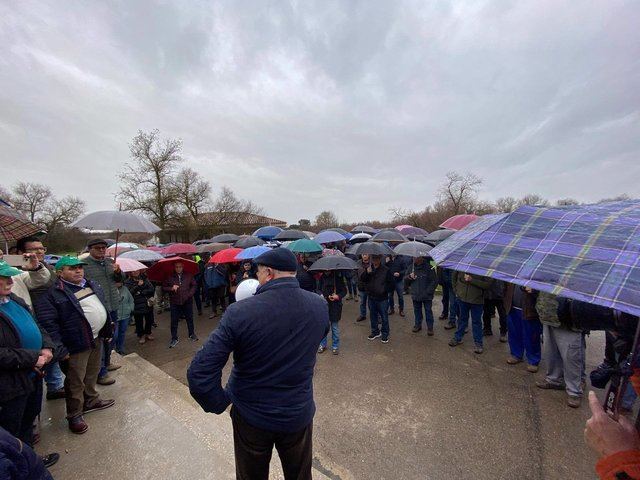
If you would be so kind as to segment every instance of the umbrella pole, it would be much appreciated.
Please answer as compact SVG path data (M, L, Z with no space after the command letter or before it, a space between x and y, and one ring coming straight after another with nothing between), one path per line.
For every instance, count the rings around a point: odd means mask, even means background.
M116 232L116 240L114 252L114 260L117 256L117 253L119 237L119 229L117 229Z
M336 284L337 280L336 276L336 272L334 269L334 292L333 292L335 296L336 292Z

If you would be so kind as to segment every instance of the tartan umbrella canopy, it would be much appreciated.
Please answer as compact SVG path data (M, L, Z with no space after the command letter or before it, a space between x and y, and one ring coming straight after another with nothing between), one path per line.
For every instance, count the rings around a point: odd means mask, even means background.
M10 241L14 241L25 237L30 236L42 231L42 229L32 222L25 216L12 207L10 204L0 199L0 241L3 241L5 244Z
M593 205L558 207L544 207L524 206L509 214L485 216L455 234L429 252L439 266L490 277L558 295L615 309L640 316L640 199Z

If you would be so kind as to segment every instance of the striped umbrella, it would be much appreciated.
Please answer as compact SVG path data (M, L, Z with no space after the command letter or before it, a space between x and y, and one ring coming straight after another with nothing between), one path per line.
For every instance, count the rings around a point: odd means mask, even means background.
M42 232L42 229L32 222L25 216L19 212L8 203L0 199L0 241L4 241L6 249L8 241L13 241Z

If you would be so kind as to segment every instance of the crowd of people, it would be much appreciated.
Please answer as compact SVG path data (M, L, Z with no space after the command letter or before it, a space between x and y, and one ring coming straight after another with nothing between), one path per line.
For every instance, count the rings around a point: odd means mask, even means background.
M414 320L413 332L418 335L425 325L427 336L435 335L433 305L438 286L442 292L442 320L453 335L448 344L453 348L463 343L470 321L475 355L484 353L484 337L493 335L492 318L498 315L500 342L508 343L507 365L515 366L525 361L528 372L536 373L543 359L547 373L536 385L541 389L566 390L568 407L580 407L586 383L584 326L572 314L571 300L481 276L436 267L428 256L412 258L399 255L348 254L345 242L325 246L356 260L357 270L311 272L314 255L292 253L285 248L275 248L252 261L212 264L208 253L176 259L169 275L161 282L151 282L142 269L125 273L106 253L108 243L100 238L89 241L84 257L64 256L53 267L45 262L45 247L37 236L19 240L14 250L27 262L19 269L0 261L0 437L4 451L20 450L19 462L42 475L24 478L49 478L46 469L60 459L56 452L38 458L30 448L40 440L37 418L41 410L44 381L47 400L65 399L68 430L81 435L90 428L84 416L114 406L115 400L102 398L95 385L112 385L116 381L109 373L121 367L111 362L112 350L125 355L125 334L132 323L140 346L154 339L155 314L170 310L171 349L177 346L179 321L185 320L189 341L199 342L194 326L194 303L199 317L210 307L210 319L224 314L216 330L189 368L189 383L192 394L205 410L221 414L231 402L234 430L245 435L235 439L238 478L263 478L268 447L289 441L297 452L281 455L286 477L310 469L311 426L314 408L310 383L316 356L330 349L334 355L340 354L340 323L344 301L360 302L357 323L370 319L369 341L391 341L389 315L405 316L405 294L410 295ZM227 390L220 387L220 371L242 338L254 347L256 337L264 340L253 358L237 357ZM587 440L603 454L616 453L605 450L601 429L616 429L602 417L590 398L595 420L587 426ZM619 363L624 353L615 349L616 335L608 331L605 359L591 377L603 376ZM241 281L255 278L260 286L251 302L236 302L235 294ZM275 392L255 375L263 375L273 383L282 378L299 386L291 391ZM631 412L636 392L630 385L623 398L622 413ZM252 319L273 316L270 331L250 326ZM634 473L607 457L606 467ZM597 308L586 304L581 311L587 315L599 315ZM640 442L627 431L626 441L636 450ZM186 261L198 264L196 274L184 271ZM263 397L261 408L251 402L257 389ZM256 442L265 444L262 454L249 453ZM270 436L269 432L288 432L284 438ZM294 415L281 406L298 405ZM622 463L636 457L631 454L622 457ZM615 425L629 429L623 420ZM234 375L244 369L248 376ZM287 339L286 349L279 342Z

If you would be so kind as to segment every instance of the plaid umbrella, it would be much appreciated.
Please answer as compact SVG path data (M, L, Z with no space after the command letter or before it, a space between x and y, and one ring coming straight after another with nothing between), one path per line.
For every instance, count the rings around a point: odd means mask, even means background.
M10 241L15 241L21 238L33 235L43 230L32 222L25 216L16 210L8 203L0 199L0 241L3 241L5 244Z
M619 310L634 315L640 315L640 200L591 205L547 208L543 207L524 206L509 214L485 216L444 241L430 252L431 257L442 267L491 277L554 294Z

